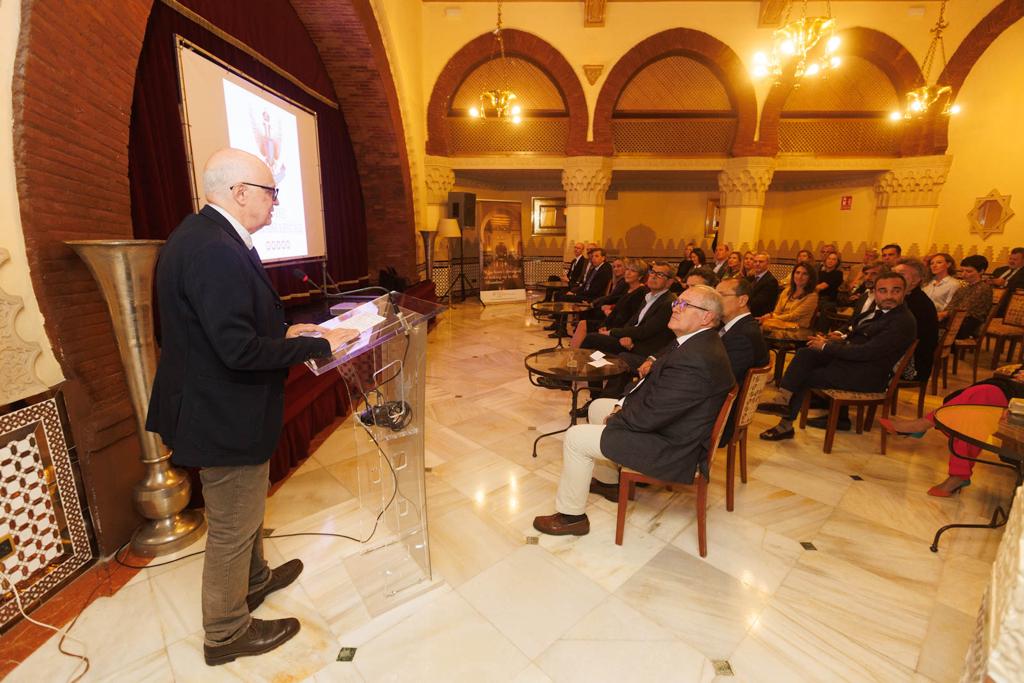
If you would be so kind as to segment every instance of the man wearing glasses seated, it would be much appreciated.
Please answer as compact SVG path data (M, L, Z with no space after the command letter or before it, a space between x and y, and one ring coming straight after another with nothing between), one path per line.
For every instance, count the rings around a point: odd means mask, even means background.
M623 399L595 399L589 407L589 424L572 426L566 433L563 450L563 468L555 501L556 514L534 518L534 529L552 535L585 535L591 530L585 510L588 490L613 501L618 501L618 465L628 466L650 476L669 481L690 482L701 465L707 461L708 438L724 399L735 384L727 355L716 329L722 316L722 298L708 286L699 285L688 288L672 305L668 328L676 340L677 347L655 362L647 376Z

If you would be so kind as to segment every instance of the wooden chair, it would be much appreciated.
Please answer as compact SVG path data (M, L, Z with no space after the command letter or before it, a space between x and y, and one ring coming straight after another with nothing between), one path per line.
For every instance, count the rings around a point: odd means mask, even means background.
M692 485L696 487L696 506L699 552L701 557L707 557L706 527L707 505L707 488L714 454L722 435L730 410L740 388L734 386L726 396L710 434L708 444L707 460L703 467L699 466ZM635 498L635 488L637 483L645 483L657 486L671 487L692 484L681 482L673 482L656 479L626 467L620 469L619 494L615 543L622 546L626 516L627 502Z
M1024 290L1017 290L1009 294L1010 298L1003 318L993 319L986 332L986 341L990 339L994 340L990 370L998 368L1005 344L1010 344L1007 350L1006 363L1011 361L1018 343L1024 344L1024 328L1019 321L1024 317Z
M743 484L747 483L747 436L748 428L754 417L763 390L769 379L772 366L769 362L766 366L749 369L736 401L736 418L733 432L727 444L726 496L728 512L734 510L734 487L736 455L739 451L740 477Z
M812 395L820 396L829 400L827 429L822 451L827 454L831 452L836 432L840 408L844 406L857 406L856 429L858 434L871 429L877 407L882 406L882 418L888 418L889 410L898 387L899 379L910 360L917 345L916 339L905 352L895 367L893 376L884 392L858 392L836 389L812 389L806 393L801 409L799 428L806 429L807 415ZM881 454L886 454L886 430L882 429L881 444ZM868 408L866 425L863 411L864 407Z
M972 375L972 383L977 383L978 365L980 356L982 340L986 337L988 329L992 321L994 315L999 305L998 301L992 304L986 317L979 328L975 337L955 340L952 367L953 374L957 375L959 361L967 350L973 351Z
M948 360L957 335L966 315L966 311L956 311L951 318L935 351L930 376L919 380L899 380L898 388L918 388L917 418L923 417L926 390L930 379L931 385L931 393L936 396L938 377L941 369L944 390L947 385L947 378ZM894 394L891 406L891 414L896 416L898 403L898 390Z

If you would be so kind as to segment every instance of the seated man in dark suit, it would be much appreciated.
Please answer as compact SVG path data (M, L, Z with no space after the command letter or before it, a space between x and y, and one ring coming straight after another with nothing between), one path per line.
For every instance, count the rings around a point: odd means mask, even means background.
M920 259L902 258L893 270L903 276L907 283L908 291L904 301L916 320L918 344L913 357L902 378L909 381L925 381L930 377L936 348L939 342L939 324L934 302L921 290L920 285L929 270Z
M674 304L669 326L678 346L655 363L647 377L621 400L597 399L590 405L589 424L572 426L566 434L563 450L563 467L555 502L556 514L534 518L534 529L552 535L586 535L591 527L585 509L588 490L617 501L618 464L627 466L656 478L682 482L691 482L699 468L706 467L709 435L725 396L735 384L721 339L715 331L722 313L721 297L709 287L695 286L685 291Z
M742 384L749 370L756 367L762 367L768 364L770 357L760 326L748 309L749 293L749 283L743 278L733 278L719 283L715 289L723 299L723 325L719 332L729 358L732 371L737 383ZM732 410L722 438L726 442L732 435L736 414L740 408L737 404Z
M1005 288L1011 291L1024 288L1024 247L1016 247L1011 250L1008 265L995 269L992 274L992 279L988 282L992 287ZM997 319L1004 317L1009 301L1009 297L1005 297L994 315Z
M805 348L799 350L783 376L779 393L774 402L760 404L758 410L783 416L778 425L761 433L760 439L775 441L794 438L792 425L800 411L806 392L812 388L829 388L860 392L876 392L884 390L895 365L917 335L916 321L904 303L906 283L902 275L887 272L877 278L875 285L875 308L853 320L851 334L831 333L828 337L818 336L812 337ZM849 429L849 416L840 415L840 420Z
M748 278L751 284L751 288L749 300L749 308L752 315L758 317L769 314L773 312L780 292L778 281L768 269L770 262L770 255L766 252L758 252L755 256L754 271Z
M556 297L557 300L570 301L592 301L607 294L609 284L612 278L612 267L606 260L606 251L598 246L590 251L590 267L579 285Z
M574 256L566 265L565 273L558 279L567 284L569 289L578 286L582 281L585 270L589 263L588 258L584 252L586 246L581 242L574 243ZM549 288L546 292L543 301L548 302L553 300L555 295L555 289Z

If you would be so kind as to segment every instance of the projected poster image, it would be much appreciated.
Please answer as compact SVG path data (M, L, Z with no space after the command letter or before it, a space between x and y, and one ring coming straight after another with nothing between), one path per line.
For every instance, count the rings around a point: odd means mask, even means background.
M271 224L253 235L253 241L263 261L303 257L307 254L306 221L302 184L298 129L295 115L225 79L223 83L226 114L230 146L250 152L266 162L279 189L279 203L274 209Z

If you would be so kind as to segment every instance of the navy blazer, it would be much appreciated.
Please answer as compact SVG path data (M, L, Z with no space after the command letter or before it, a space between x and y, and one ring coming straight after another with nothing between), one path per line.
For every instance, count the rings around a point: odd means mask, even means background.
M199 467L251 465L267 462L276 447L283 423L284 387L288 367L312 358L330 355L330 344L324 339L305 337L285 339L287 329L281 301L256 256L250 253L232 226L217 210L207 205L197 214L190 215L174 230L161 250L156 271L156 281L162 337L160 358L153 386L146 426L147 430L158 433L172 454L174 464Z
M729 360L733 375L741 385L750 369L767 365L770 359L769 352L762 333L761 327L752 315L747 315L735 323L721 338ZM722 436L722 443L727 442L733 433L737 411L742 409L735 403Z
M589 261L585 254L580 255L572 260L568 269L568 274L567 276L569 288L582 284L585 271Z
M659 479L688 483L692 481L699 465L707 459L710 434L724 399L735 384L727 354L717 331L709 329L692 336L683 344L656 361L644 381L625 398L623 408L609 418L600 440L601 454L613 461Z
M748 300L748 308L753 316L759 317L773 312L780 293L778 279L768 270L759 280L750 275L749 279L751 288Z
M823 380L823 385L859 392L873 392L884 391L895 365L909 346L917 338L917 324L915 318L904 303L887 312L876 314L872 319L859 325L855 319L854 328L845 341L828 341L819 353L833 359L824 369L819 379Z

